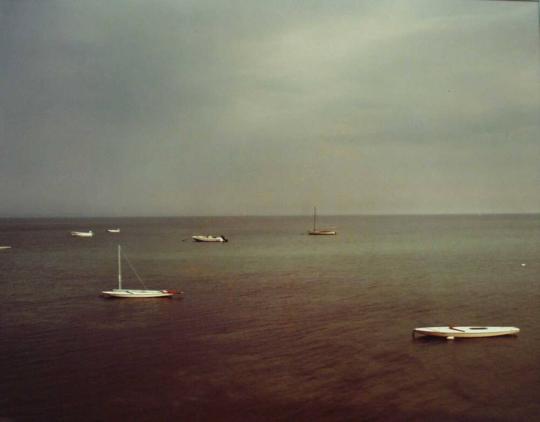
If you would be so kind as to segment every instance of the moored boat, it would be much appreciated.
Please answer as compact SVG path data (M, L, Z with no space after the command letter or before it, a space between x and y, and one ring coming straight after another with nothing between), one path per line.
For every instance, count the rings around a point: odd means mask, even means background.
M116 298L158 298L171 297L179 293L175 291L171 290L153 290L131 289L113 289L109 291L101 291L104 296Z
M223 243L224 242L228 242L228 240L225 236L221 235L217 236L209 235L195 235L191 237L193 238L192 239L197 242L219 242Z
M317 212L316 207L314 207L313 224L313 229L309 231L308 232L309 235L336 235L337 233L335 230L331 229L317 229Z
M143 282L128 260L127 261L136 276L145 288L143 289L126 289L122 288L122 257L121 246L118 244L118 254L117 258L118 272L118 288L101 292L103 296L114 298L169 298L175 295L180 295L183 293L177 291L165 289L163 290L151 290L147 289ZM124 255L126 259L128 258Z
M332 230L311 230L307 233L309 233L309 235L336 235L337 233L336 231Z
M119 228L115 228L113 229L107 229L107 232L110 233L120 233L120 229Z
M6 246L0 246L0 250L5 250L13 248L10 246L5 245Z
M93 237L94 234L92 230L90 230L85 232L83 231L72 231L70 232L71 236L78 237Z
M517 335L520 331L520 329L516 327L482 326L444 326L442 327L429 327L415 328L413 331L413 336L416 334L421 334L427 336L443 337L449 340L456 338L471 338L490 337L510 335Z

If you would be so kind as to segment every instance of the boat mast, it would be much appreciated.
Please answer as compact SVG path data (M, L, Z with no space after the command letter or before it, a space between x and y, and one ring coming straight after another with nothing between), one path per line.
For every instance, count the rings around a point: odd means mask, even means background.
M118 289L121 290L122 288L122 282L121 263L121 247L122 246L118 245Z
M313 225L313 231L316 231L316 207L314 207Z

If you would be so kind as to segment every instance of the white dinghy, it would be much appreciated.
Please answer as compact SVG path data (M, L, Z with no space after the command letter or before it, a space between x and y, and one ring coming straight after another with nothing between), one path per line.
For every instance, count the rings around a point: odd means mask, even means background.
M107 232L110 233L120 233L120 229L119 228L115 228L113 229L107 229Z
M122 289L122 270L121 261L122 257L121 246L118 244L118 288L107 291L100 292L105 296L115 298L160 298L171 297L177 294L181 294L181 292L170 290L148 290L139 276L125 255L126 260L136 276L145 289Z
M5 250L13 248L10 246L5 245L6 246L0 246L0 250Z
M228 242L228 240L225 236L221 235L217 236L209 235L195 235L191 237L193 238L192 239L197 242L219 242L223 243L224 242Z
M499 327L491 326L487 327L477 326L448 326L444 327L431 327L415 328L413 331L413 337L416 333L428 336L443 337L448 340L452 340L455 338L472 338L489 337L511 335L517 335L520 331L520 329L516 327Z
M92 230L90 230L85 232L81 231L72 231L70 232L71 236L80 237L93 237L94 234L93 234Z

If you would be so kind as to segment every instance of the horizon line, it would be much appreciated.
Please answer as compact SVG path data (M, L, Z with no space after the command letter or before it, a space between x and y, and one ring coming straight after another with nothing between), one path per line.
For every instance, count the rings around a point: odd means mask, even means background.
M311 217L311 214L231 214L225 215L209 214L207 215L124 215L120 216L102 215L95 216L87 215L34 215L12 216L0 216L0 220L15 219L100 219L131 218L135 219L144 218L166 219L181 218L237 218L260 217L270 218L289 217ZM319 216L342 217L351 217L358 216L373 217L382 216L386 217L399 216L492 216L515 215L539 215L540 211L529 211L527 212L454 212L448 213L444 212L424 213L339 213L319 214Z

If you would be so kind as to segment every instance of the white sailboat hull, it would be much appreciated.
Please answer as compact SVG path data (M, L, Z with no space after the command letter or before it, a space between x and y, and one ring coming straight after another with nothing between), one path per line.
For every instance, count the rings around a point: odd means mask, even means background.
M107 232L110 233L120 233L120 229L107 229Z
M332 230L312 230L308 232L310 236L311 235L336 235L337 233L336 231Z
M448 339L459 338L472 338L489 337L511 335L516 335L519 333L520 329L516 327L483 327L479 326L469 327L459 326L451 327L448 326L444 327L428 327L416 328L413 330L413 334L420 334L428 336L444 337Z
M13 247L9 246L0 246L0 250L12 249L11 248Z
M148 290L126 289L114 289L107 291L102 291L103 296L118 298L152 298L171 297L178 293L167 290Z

